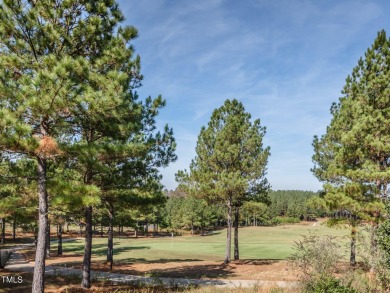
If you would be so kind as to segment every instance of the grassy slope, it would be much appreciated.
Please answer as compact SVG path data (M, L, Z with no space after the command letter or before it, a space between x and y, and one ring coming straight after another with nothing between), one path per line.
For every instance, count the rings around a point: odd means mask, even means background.
M152 238L114 238L114 252L116 261L128 262L182 261L187 260L211 260L222 261L225 251L225 247L226 233L224 229L208 236L187 236ZM294 241L300 239L302 235L307 235L311 233L340 237L340 241L345 242L346 240L345 236L349 234L349 229L340 229L328 228L322 225L317 224L316 226L291 225L272 227L251 227L241 228L239 231L240 259L284 259L292 253ZM95 259L104 260L106 252L106 246L107 240L104 238L94 238L93 243L93 254ZM79 240L75 242L64 243L64 252L73 252L83 254L83 241Z

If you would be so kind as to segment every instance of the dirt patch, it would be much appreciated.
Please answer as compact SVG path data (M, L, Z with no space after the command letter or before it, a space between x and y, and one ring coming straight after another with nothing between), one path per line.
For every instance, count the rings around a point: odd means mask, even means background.
M246 261L233 262L228 265L221 264L220 262L209 262L211 261L173 263L155 264L136 264L130 265L133 269L147 273L159 275L163 277L206 278L216 278L250 280L288 281L297 279L291 267L287 261L265 261L263 260L244 263Z
M148 263L140 263L128 264L115 263L112 272L132 275L136 275L160 277L183 278L206 279L256 280L273 281L294 281L298 280L298 273L294 271L288 261L260 260L245 260L243 261L233 262L226 266L222 262L206 261L184 262ZM70 256L61 258L52 258L47 260L47 264L51 264L77 268L81 268L82 256L77 256L73 257ZM92 269L98 271L105 271L109 272L109 264L104 262L93 262Z

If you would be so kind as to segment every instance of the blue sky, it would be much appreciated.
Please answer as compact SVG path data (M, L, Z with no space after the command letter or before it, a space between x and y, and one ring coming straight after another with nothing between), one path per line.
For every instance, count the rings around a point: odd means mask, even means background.
M221 106L226 99L238 98L254 118L260 118L263 125L267 127L265 145L271 147L267 177L273 189L290 189L319 190L322 186L311 173L313 149L311 145L313 136L323 134L331 118L329 111L332 102L337 100L343 87L345 79L357 62L374 40L378 31L384 28L390 36L390 1L349 0L344 1L320 0L313 1L277 0L273 1L253 0L238 1L228 0L169 1L165 0L120 0L119 4L126 18L126 23L138 28L139 36L134 43L136 51L141 57L144 77L143 86L137 91L141 97L162 95L168 102L157 119L160 128L167 123L173 128L177 142L177 161L161 171L163 175L163 183L169 190L176 187L174 175L178 170L188 169L191 159L195 157L195 146L201 126L206 125L214 109Z

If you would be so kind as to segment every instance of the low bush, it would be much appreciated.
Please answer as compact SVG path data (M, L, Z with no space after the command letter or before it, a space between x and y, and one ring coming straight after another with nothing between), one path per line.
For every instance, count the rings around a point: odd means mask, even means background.
M5 250L1 250L0 248L0 268L4 268L12 253L11 251Z
M315 280L311 282L306 283L304 288L305 292L310 293L325 293L323 292L332 293L359 293L358 291L353 288L349 285L346 286L341 284L341 281L333 277L326 277L321 279Z
M297 267L303 274L304 278L304 281L310 282L320 280L326 280L332 277L337 268L337 263L343 256L340 246L335 240L335 237L329 236L321 236L323 237L311 234L307 236L304 235L302 240L295 241L294 248L295 252L292 254L291 259L293 266Z
M278 216L274 218L274 222L275 221L277 225L280 224L290 224L299 223L300 221L300 219L295 217L284 217Z

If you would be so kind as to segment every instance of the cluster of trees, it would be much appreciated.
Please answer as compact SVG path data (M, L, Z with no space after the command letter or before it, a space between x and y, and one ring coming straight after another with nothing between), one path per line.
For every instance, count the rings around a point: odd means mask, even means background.
M245 201L241 208L238 222L240 226L270 226L285 223L296 223L303 220L314 220L318 217L323 217L329 214L326 206L316 204L323 201L318 194L310 191L288 190L280 190L276 191L270 190L263 201ZM210 204L203 198L190 195L178 188L178 189L166 193L168 199L163 211L160 225L173 231L180 229L186 229L190 230L192 235L197 234L202 234L207 230L211 230L217 227L224 227L227 223L227 219L224 204Z
M387 37L385 31L381 31L370 48L366 52L364 58L360 58L357 65L347 78L341 97L338 102L333 104L331 108L332 119L324 135L314 138L313 144L315 153L313 157L314 165L313 172L316 177L324 183L324 198L328 206L334 209L348 211L348 222L351 226L351 248L350 261L351 265L355 265L356 235L358 224L363 221L370 222L372 234L371 249L376 250L376 230L381 220L385 216L384 205L388 200L388 191L390 179L390 134L389 130L390 116L390 89L389 85L390 75L390 41Z
M47 254L49 217L60 226L68 215L76 215L83 218L85 225L85 245L82 287L90 288L90 276L93 214L94 208L99 207L102 214L107 214L109 223L109 254L112 261L112 220L129 207L140 206L147 207L162 201L163 197L158 169L176 159L174 152L175 146L172 130L167 125L162 132L157 132L155 119L165 102L162 98L138 100L135 89L141 85L140 58L135 55L131 42L137 35L137 30L130 26L120 26L123 16L116 2L110 0L86 1L55 1L51 0L27 1L6 0L0 4L0 169L1 176L0 193L0 217L18 220L30 214L38 223L37 242L32 292L43 292L44 284L45 258Z
M58 225L59 242L65 221L80 221L85 225L85 245L82 286L89 289L93 226L99 223L108 227L107 261L113 263L113 225L138 227L138 222L160 224L174 229L185 227L203 234L205 228L227 222L226 263L230 262L232 230L234 226L234 260L239 259L238 228L240 224L271 224L276 217L307 218L324 215L329 210L347 211L351 232L351 264L355 264L356 230L360 221L372 222L372 249L376 248L375 232L384 215L384 204L388 199L388 185L390 178L389 122L390 118L390 41L383 30L347 79L341 98L331 108L332 120L324 136L314 138L313 172L325 187L321 197L311 192L293 191L271 191L265 174L271 148L262 145L266 130L259 119L253 120L240 101L228 100L219 108L214 110L208 125L200 129L195 156L188 171L178 171L179 191L170 196L166 202L158 170L176 159L173 132L167 125L162 132L157 131L155 119L165 102L161 97L139 100L135 90L141 85L140 58L134 54L132 43L138 31L132 26L120 26L123 16L114 0L55 0L27 1L8 0L0 2L0 213L3 241L6 221L37 228L37 242L33 284L33 292L42 292L44 287L45 259L48 255L50 223Z
M203 235L206 231L223 225L225 221L225 212L222 206L216 204L212 205L209 204L203 199L188 195L177 190L168 193L168 198L164 209L162 227L165 227L172 231L179 229L189 229L192 235L198 234Z

